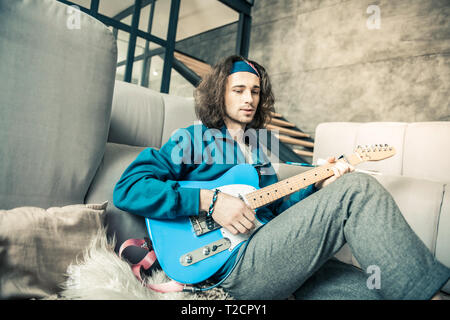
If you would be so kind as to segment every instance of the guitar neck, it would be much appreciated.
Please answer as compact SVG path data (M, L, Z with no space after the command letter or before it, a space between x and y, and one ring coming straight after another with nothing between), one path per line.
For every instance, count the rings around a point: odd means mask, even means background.
M335 164L329 163L297 175L283 180L271 185L245 195L246 203L254 210L264 206L281 198L289 195L301 189L308 187L308 186L334 175L332 168ZM357 154L353 154L347 158L347 162L354 166L362 162L362 159Z

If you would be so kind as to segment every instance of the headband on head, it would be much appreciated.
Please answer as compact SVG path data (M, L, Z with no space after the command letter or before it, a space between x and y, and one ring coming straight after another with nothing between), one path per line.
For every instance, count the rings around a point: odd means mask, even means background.
M233 63L230 73L230 75L237 72L249 72L254 74L259 77L261 77L260 76L257 70L251 63L244 60L240 60Z

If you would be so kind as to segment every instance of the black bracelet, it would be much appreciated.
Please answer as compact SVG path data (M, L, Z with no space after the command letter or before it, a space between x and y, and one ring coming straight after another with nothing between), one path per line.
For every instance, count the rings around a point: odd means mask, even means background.
M212 202L209 208L208 214L207 215L208 217L212 216L212 215L214 211L214 206L217 199L218 194L220 191L219 189L215 189L213 196Z

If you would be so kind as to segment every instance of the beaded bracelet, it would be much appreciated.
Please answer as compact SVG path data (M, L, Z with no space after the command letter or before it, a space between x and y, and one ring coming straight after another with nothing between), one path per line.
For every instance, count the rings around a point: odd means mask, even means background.
M219 189L215 189L213 196L212 202L209 208L209 210L207 216L209 217L213 214L214 210L214 206L217 199L218 194L220 191Z

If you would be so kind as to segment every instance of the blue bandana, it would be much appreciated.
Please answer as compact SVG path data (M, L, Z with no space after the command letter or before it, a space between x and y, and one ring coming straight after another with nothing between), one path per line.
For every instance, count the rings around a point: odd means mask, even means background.
M230 73L231 74L238 72L249 72L254 74L259 77L261 77L260 76L256 68L250 63L249 62L240 60L233 63Z

